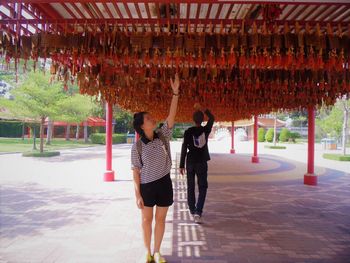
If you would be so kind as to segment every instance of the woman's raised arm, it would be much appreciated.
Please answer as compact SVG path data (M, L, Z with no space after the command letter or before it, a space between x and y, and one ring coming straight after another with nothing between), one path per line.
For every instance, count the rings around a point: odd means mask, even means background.
M171 129L174 125L178 102L179 96L179 87L180 83L179 78L177 72L175 75L175 79L173 82L173 79L170 79L170 82L173 94L172 93L172 97L169 114L166 120L169 128Z

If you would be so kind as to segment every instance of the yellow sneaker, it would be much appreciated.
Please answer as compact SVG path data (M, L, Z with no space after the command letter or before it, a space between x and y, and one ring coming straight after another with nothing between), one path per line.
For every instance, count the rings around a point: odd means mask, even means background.
M154 259L152 255L148 253L146 253L146 263L153 263L154 261Z
M153 256L154 260L155 263L165 263L167 262L164 257L163 258L159 252L155 252Z

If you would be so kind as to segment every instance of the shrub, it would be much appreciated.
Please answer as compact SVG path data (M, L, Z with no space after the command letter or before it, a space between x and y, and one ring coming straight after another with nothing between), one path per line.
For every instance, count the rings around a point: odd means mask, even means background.
M284 142L288 141L288 140L290 137L290 132L287 128L283 128L281 131L281 132L279 136L279 141Z
M35 152L26 152L21 155L24 157L50 157L59 156L60 154L60 152L56 151L51 151L53 152L47 151L45 151L42 153L34 151Z
M276 149L286 149L286 146L278 146L270 145L266 145L265 148Z
M105 144L105 140L106 134L102 133L94 133L90 135L90 139L92 143L99 144ZM127 138L126 134L113 134L112 139L114 144L126 143L127 139Z
M273 128L269 128L265 135L265 140L268 142L273 142L274 133L274 129Z
M173 137L176 138L183 138L184 134L183 129L179 128L174 128L173 133Z
M264 142L265 140L265 129L261 127L261 128L258 129L258 142Z
M0 121L0 137L9 137L14 138L23 136L22 135L22 128L23 124L22 122L12 121Z
M295 143L296 141L296 139L301 138L301 137L300 133L296 132L290 132L289 141L291 141Z

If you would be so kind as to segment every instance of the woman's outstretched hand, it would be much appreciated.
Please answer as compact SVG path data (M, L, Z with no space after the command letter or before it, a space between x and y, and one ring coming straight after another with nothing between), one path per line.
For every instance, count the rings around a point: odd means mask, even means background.
M179 90L180 82L179 77L177 72L175 75L175 78L174 82L172 78L170 78L170 82L172 90L173 90L173 94L179 94Z

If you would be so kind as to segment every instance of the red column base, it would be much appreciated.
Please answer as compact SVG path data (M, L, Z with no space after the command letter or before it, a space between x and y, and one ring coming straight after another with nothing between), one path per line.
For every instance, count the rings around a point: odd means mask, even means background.
M230 152L231 154L235 154L235 149L231 149Z
M106 171L104 174L104 181L108 182L116 180L114 179L114 175L116 173L112 170L108 170L110 171Z
M316 186L317 184L318 176L313 174L305 174L304 177L304 184L307 185L311 185Z
M252 163L259 163L259 157L257 156L252 156L252 160L251 158Z

